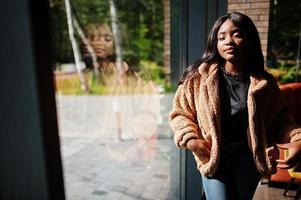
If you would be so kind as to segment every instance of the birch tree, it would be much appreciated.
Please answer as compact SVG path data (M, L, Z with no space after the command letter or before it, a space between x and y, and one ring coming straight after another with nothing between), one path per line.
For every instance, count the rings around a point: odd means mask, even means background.
M92 59L93 66L95 75L96 75L96 79L98 80L99 76L99 63L98 63L96 54L94 50L89 41L84 33L77 20L74 16L73 18L73 23L76 30L82 41L86 47Z
M81 58L78 45L75 37L74 32L72 20L72 16L70 4L69 0L65 0L65 4L67 19L68 30L69 36L71 43L75 61L76 69L78 76L79 76L81 89L85 92L89 92L89 89L87 81L84 76L84 75L81 70L80 64Z

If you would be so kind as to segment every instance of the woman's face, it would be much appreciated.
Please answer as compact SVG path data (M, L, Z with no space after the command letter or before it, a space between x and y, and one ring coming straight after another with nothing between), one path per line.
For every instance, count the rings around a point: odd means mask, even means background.
M88 36L90 40L91 44L94 49L97 56L98 57L104 59L105 59L114 54L114 45L113 36L112 32L110 28L107 24L103 24L96 30L94 32Z
M245 38L243 34L239 28L233 24L231 20L228 19L223 23L218 32L217 37L218 41L217 44L217 48L220 55L226 62L237 63L241 63L245 58Z

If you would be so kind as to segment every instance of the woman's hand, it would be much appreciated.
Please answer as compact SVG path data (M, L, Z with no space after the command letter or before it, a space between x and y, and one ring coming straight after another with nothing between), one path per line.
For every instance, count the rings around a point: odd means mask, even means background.
M200 139L192 139L188 141L186 145L188 149L195 153L197 156L203 159L207 159L207 162L210 158L210 144L204 140Z
M278 148L287 150L288 152L288 156L283 160L276 160L278 164L277 165L278 168L287 169L294 167L299 161L301 161L300 157L301 153L301 141L299 141L295 142L282 144L277 144Z

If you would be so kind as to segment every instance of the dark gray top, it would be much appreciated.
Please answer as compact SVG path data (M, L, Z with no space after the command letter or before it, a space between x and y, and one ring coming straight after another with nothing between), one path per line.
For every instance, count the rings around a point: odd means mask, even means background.
M249 73L244 73L234 76L225 71L223 67L221 67L220 74L220 87L221 101L222 123L222 140L224 145L231 144L243 144L247 143L247 134L246 132L248 125L247 95L250 82Z

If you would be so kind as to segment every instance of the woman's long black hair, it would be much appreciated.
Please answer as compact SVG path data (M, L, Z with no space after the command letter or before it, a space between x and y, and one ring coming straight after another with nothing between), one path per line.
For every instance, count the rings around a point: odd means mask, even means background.
M232 12L217 19L210 32L208 36L207 45L204 53L201 58L191 65L187 67L180 80L179 85L183 83L185 79L191 77L197 70L202 63L223 65L225 61L221 57L218 52L217 45L217 34L221 26L225 21L229 19L236 26L241 30L246 40L246 64L247 62L246 70L250 73L259 73L264 72L264 60L261 48L260 40L258 32L256 27L252 20L247 16L241 13L237 12Z

